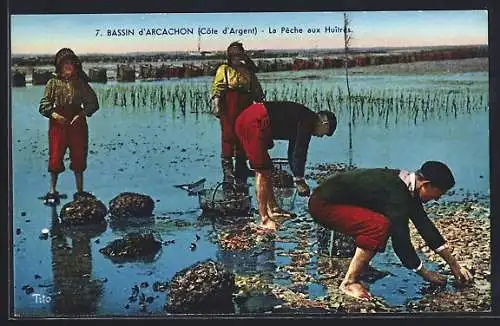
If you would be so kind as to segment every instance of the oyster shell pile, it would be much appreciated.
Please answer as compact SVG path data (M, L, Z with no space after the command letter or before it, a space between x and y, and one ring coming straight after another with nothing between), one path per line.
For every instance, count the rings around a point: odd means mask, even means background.
M426 211L445 238L448 246L461 266L469 270L474 278L471 284L455 291L450 290L434 292L430 290L421 300L408 303L409 312L418 311L468 312L491 311L491 277L490 222L490 209L488 205L472 200L449 203L437 203L428 207ZM414 226L410 223L410 231L415 248L422 253L430 261L438 265L439 272L448 276L453 285L455 281L449 267L443 259L426 245Z
M111 216L119 218L134 217L151 217L154 207L154 203L153 199L149 196L142 194L130 192L121 193L111 200L109 204L109 211Z
M165 310L170 313L234 313L234 304L232 300L233 294L236 291L235 278L234 274L226 270L224 265L209 259L203 262L199 262L176 273L170 282L167 302L165 306Z
M104 203L94 198L89 197L87 198L80 198L77 200L72 201L64 205L61 210L60 215L63 225L72 225L95 224L101 223L105 221L104 218L107 214L107 209Z
M255 246L268 241L274 236L273 233L268 230L264 229L253 223L250 223L245 225L240 228L234 228L228 229L224 231L220 231L218 235L218 242L222 249L236 251L242 251L247 250Z

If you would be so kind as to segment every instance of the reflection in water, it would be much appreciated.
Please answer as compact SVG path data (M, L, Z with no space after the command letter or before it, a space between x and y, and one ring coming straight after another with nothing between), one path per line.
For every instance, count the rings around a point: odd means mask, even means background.
M307 293L309 292L309 287L312 280L311 274L309 276L308 266L311 262L312 256L308 247L308 230L297 230L295 233L295 237L297 241L297 245L289 254L291 259L288 268L286 268L291 275L291 281L293 282L294 286L293 286L298 292Z
M155 217L145 217L141 218L131 217L126 218L110 218L110 228L116 233L122 232L123 233L127 233L135 231L136 232L141 229L149 230L154 225L155 221Z
M220 247L216 255L218 260L231 272L241 277L251 277L242 283L242 288L238 288L239 295L234 298L235 308L238 313L257 313L271 310L273 307L283 303L266 287L274 282L274 276L277 266L275 252L275 245L274 241L269 241L264 244L258 245L243 251L237 250L228 250Z
M52 266L54 282L54 290L55 294L52 301L53 312L58 315L70 316L95 315L100 296L102 292L102 286L101 282L91 279L92 272L91 239L105 231L107 225L104 223L97 225L88 226L68 227L62 225L59 220L56 206L52 208L52 237L51 241L52 261Z
M273 279L276 268L276 259L275 254L274 241L267 243L263 246L256 246L247 250L241 251L228 250L221 248L218 250L216 255L218 260L222 263L232 272L239 275L254 275L256 274L265 280L271 282Z

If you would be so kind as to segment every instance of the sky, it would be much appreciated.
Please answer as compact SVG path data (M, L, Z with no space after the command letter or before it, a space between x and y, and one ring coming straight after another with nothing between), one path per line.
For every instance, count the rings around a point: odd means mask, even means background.
M199 44L201 51L213 51L224 50L232 41L241 41L246 49L258 50L277 49L343 48L343 12L256 12L251 13L195 13L105 14L11 15L11 54L53 54L63 47L71 47L77 54L96 53L158 52L165 51L197 51ZM488 10L455 11L363 11L348 12L352 34L351 47L356 48L488 44ZM123 31L127 31L126 35L118 35Z

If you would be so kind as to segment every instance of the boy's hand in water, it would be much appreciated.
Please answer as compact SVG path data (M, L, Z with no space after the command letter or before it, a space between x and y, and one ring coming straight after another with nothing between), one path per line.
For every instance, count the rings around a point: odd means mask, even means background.
M422 267L417 273L423 278L429 282L436 285L445 285L447 282L447 277L436 272L435 272L428 270L424 267Z
M297 180L296 182L295 180L295 185L298 192L299 196L303 197L311 195L310 194L310 189L306 182L303 180Z
M473 277L470 271L463 267L459 266L452 268L451 269L456 281L459 286L464 286L470 283L473 279Z

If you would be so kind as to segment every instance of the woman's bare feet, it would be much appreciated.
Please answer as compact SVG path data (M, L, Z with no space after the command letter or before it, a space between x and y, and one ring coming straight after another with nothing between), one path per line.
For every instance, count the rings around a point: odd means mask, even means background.
M346 283L342 282L339 288L342 292L350 296L361 299L371 299L371 295L365 287L360 283L356 282L350 283Z

